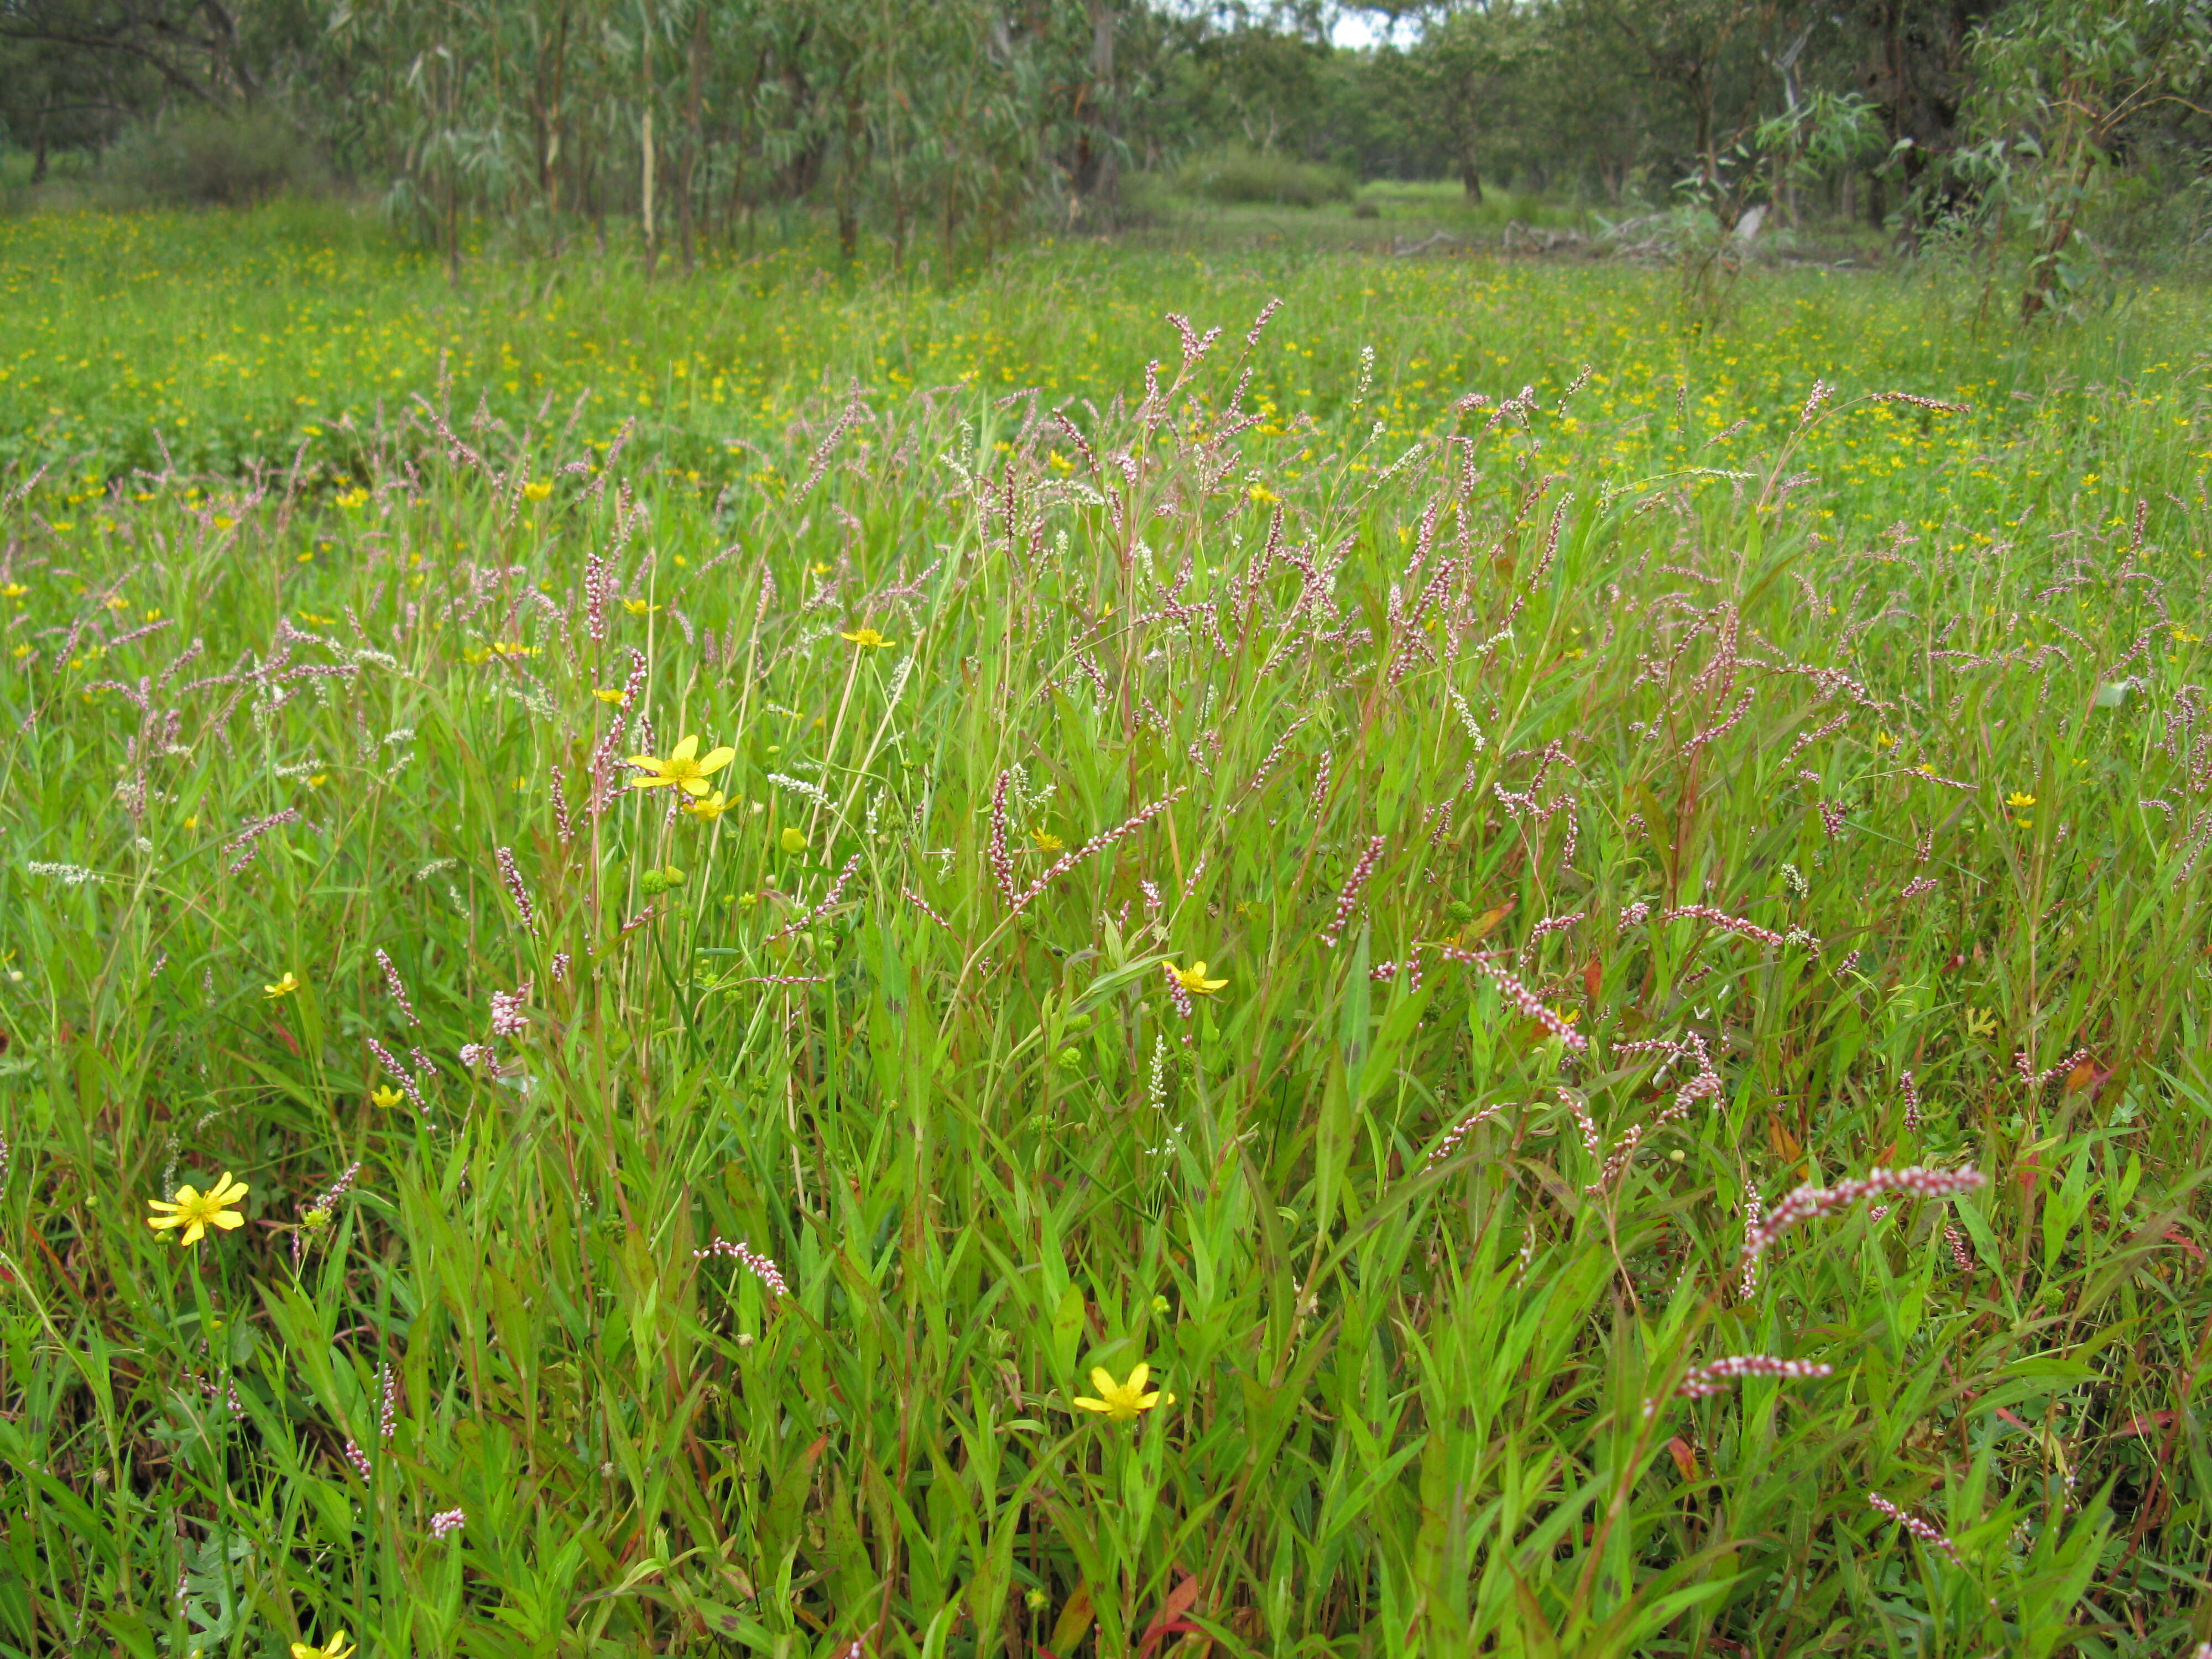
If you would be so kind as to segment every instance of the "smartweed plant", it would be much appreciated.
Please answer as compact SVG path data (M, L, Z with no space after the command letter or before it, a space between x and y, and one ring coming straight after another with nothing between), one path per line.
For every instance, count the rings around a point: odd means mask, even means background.
M0 679L0 1454L9 1468L0 1638L15 1653L2173 1653L2204 1638L2205 1466L2205 867L2212 832L2201 410L2136 404L2002 465L2071 476L2136 432L2140 493L2117 514L2049 493L1931 529L1839 516L1805 448L1978 418L1929 388L1796 389L1731 461L1629 474L1593 392L1444 386L1426 436L1279 417L1249 380L1274 324L1160 327L1164 361L1112 398L845 391L805 410L749 483L707 498L652 459L433 398L366 428L348 502L300 470L134 475L94 489L112 533L71 537L21 473L0 533L7 656Z

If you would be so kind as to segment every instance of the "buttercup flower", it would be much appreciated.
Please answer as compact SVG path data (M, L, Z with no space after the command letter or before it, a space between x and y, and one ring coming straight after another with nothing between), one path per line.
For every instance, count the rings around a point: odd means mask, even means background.
M623 705L627 700L626 693L619 688L595 688L591 695L605 704L619 707Z
M665 761L647 755L629 757L629 763L646 769L647 775L629 779L630 788L676 787L694 798L703 797L710 792L707 779L734 760L735 750L726 745L716 748L702 758L697 757L699 738L690 734L681 740Z
M1182 969L1171 963L1168 963L1169 970L1185 991L1194 994L1211 995L1225 987L1229 982L1225 978L1211 980L1206 977L1207 963L1200 959L1188 969Z
M380 1085L372 1091L371 1097L376 1106L387 1109L398 1106L405 1097L399 1089L386 1085Z
M1033 829L1030 833L1032 840L1039 851L1047 854L1057 853L1063 849L1064 844L1062 838L1042 829Z
M532 501L541 501L548 498L552 492L553 485L550 480L527 482L523 488L523 495Z
M1154 1408L1164 1400L1172 1405L1175 1395L1144 1392L1150 1369L1147 1362L1135 1364L1126 1382L1117 1383L1103 1368L1094 1368L1090 1377L1100 1397L1079 1396L1073 1402L1076 1407L1107 1415L1109 1420L1119 1422L1133 1421L1143 1412Z
M2005 805L2009 808L2019 810L2031 807L2036 804L2036 799L2033 795L2020 792L2014 792L2006 797Z
M684 802L682 808L686 813L702 822L711 823L732 805L721 791L716 790L710 796Z
M243 1225L244 1218L236 1206L250 1189L246 1183L235 1182L231 1173L226 1170L214 1185L203 1194L189 1184L178 1188L175 1200L149 1200L149 1206L158 1213L149 1218L148 1225L157 1231L183 1228L180 1243L186 1247L197 1243L210 1225L227 1231Z
M796 826L789 826L782 830L780 838L780 844L784 854L795 855L805 851L807 843L805 833Z
M293 973L288 971L274 984L264 983L264 1000L276 1000L297 992L301 988L301 983Z
M840 637L864 649L872 649L887 647L896 642L883 635L872 627L862 627L856 631L841 633Z
M622 602L626 611L632 616L643 616L660 608L641 599L625 599Z
M301 1643L290 1644L291 1659L349 1659L359 1650L349 1642L347 1632L342 1627L325 1647L318 1647Z

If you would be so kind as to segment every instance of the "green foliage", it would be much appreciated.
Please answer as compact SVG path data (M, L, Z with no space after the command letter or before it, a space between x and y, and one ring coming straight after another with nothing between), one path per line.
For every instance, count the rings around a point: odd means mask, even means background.
M1280 153L1232 145L1186 161L1173 175L1173 188L1185 196L1223 205L1266 204L1307 209L1352 198L1355 190L1353 179L1339 168L1298 160Z
M155 121L126 131L100 160L95 187L112 205L125 207L242 207L277 194L321 194L331 188L331 175L307 141L279 112L265 106L251 110L190 107L177 110Z
M2007 6L1976 36L1972 131L1981 142L1956 158L1955 170L1976 189L1983 238L1990 244L1990 281L1996 279L1997 246L2012 242L2022 268L2017 311L2021 322L2079 315L2108 273L2106 252L2087 234L2096 200L2111 191L2117 149L2151 118L2174 110L2197 116L2212 86L2212 21L2203 8L2156 4L2090 5L2063 0L2061 3Z
M387 388L342 454L218 474L20 466L7 482L0 668L1 1454L9 1471L0 1639L14 1652L274 1653L348 1629L367 1655L1158 1653L1194 1632L1224 1652L2172 1654L2208 1635L2194 1583L2207 1553L2204 983L2205 365L2186 319L1996 348L1935 336L1913 292L1812 279L1776 288L1757 343L1672 331L1663 277L1314 258L1224 269L1040 253L968 294L835 295L753 268L672 291L591 264L588 310L487 335L496 304L447 319L481 360L413 332L439 276L264 212L246 221L28 227L9 246L43 271L67 234L146 288L185 288L273 342L219 381L141 298L132 376L189 381L196 410ZM700 317L817 353L955 339L973 366L790 403L689 404ZM1857 1201L1784 1231L1745 1273L1753 1203L1908 1164L1989 1175L1960 1198ZM229 1170L250 1183L246 1225L184 1249L146 1228L147 1201ZM692 733L733 750L710 820L621 781ZM89 360L96 320L51 281L27 290L40 352ZM581 378L647 417L607 446L539 404ZM1688 1369L1749 1353L1809 1368L1678 1398ZM1144 1363L1162 1400L1127 1424L1074 1407ZM295 313L274 244L283 232L344 310ZM1175 305L1224 331L1203 356L1148 317ZM1914 392L1975 392L1963 414L1878 397L1909 364ZM1227 981L1181 1009L1164 963ZM1249 318L1282 278L1291 303L1249 344Z
M1723 224L1766 202L1789 223L1859 220L1908 248L2019 245L2034 315L2071 310L2070 295L2108 264L2101 204L2152 191L2119 215L2154 246L2124 250L2140 266L2202 228L2187 196L2211 151L2199 5L1919 0L1846 8L1733 0L1596 0L1380 9L1381 45L1333 46L1322 8L1170 5L1164 0L1047 0L1012 11L993 0L13 0L0 8L0 144L27 150L33 174L179 110L226 110L293 127L344 176L381 195L391 222L459 266L481 236L532 257L621 238L650 270L782 238L793 217L826 217L848 265L887 258L943 283L1036 234L1109 231L1158 212L1158 191L1124 179L1208 180L1188 200L1273 208L1339 200L1344 189L1309 166L1359 179L1455 180L1473 204L1501 187L1570 211L1600 203L1609 216L1665 210L1686 179ZM219 156L191 194L228 198L262 187L243 156ZM182 199L170 156L143 143L131 167L161 176L145 199ZM76 185L59 179L29 204L75 206Z

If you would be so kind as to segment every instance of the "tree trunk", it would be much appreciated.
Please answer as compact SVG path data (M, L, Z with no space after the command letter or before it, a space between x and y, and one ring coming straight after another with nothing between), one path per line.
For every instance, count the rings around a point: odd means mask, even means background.
M865 112L857 89L848 94L843 151L841 161L836 203L837 230L842 258L849 266L858 257L858 203Z
M1119 19L1113 0L1093 0L1091 11L1092 41L1089 64L1091 119L1082 136L1084 152L1080 173L1082 186L1091 196L1109 203L1118 195L1118 100L1115 90L1115 44ZM1099 136L1093 142L1092 127Z
M655 149L652 109L648 106L643 112L641 122L641 218L646 274L649 279L653 273L657 252L654 212L654 169Z
M1701 72L1692 77L1690 87L1694 109L1696 149L1700 158L1704 180L1709 187L1718 180L1719 172L1714 143L1716 124L1714 109L1715 94L1710 79Z
M1460 168L1460 176L1466 201L1471 205L1480 205L1484 201L1484 191L1479 167L1472 158L1462 158Z
M2074 228L2094 171L2096 153L2086 140L2075 139L2070 125L2057 161L2074 175L2064 210L2048 220L2019 302L2019 321L2024 325L2033 322L2049 308L2058 281L2058 258L2073 239ZM2081 161L2074 163L2068 151L2078 148Z
M655 180L655 146L653 116L656 93L652 52L654 22L649 10L643 10L641 20L641 177L644 275L649 282L653 275L657 255L654 192Z
M563 4L556 25L550 102L545 112L540 161L540 190L551 212L557 215L560 201L558 166L561 149L561 128L565 70L565 47L569 20L569 9Z
M694 0L693 28L690 50L686 154L679 185L678 218L683 263L687 276L695 269L693 211L696 167L703 147L702 106L707 9L705 0Z

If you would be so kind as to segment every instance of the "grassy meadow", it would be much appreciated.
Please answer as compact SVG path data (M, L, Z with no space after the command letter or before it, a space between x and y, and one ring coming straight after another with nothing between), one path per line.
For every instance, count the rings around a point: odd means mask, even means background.
M2212 371L2202 292L2146 289L2086 327L2021 336L1943 278L1754 272L1722 319L1687 319L1667 272L1238 247L1035 246L950 284L828 273L791 244L646 281L622 250L439 266L325 209L0 221L0 1653L236 1656L1356 1654L2172 1656L2212 1638L2209 982Z

